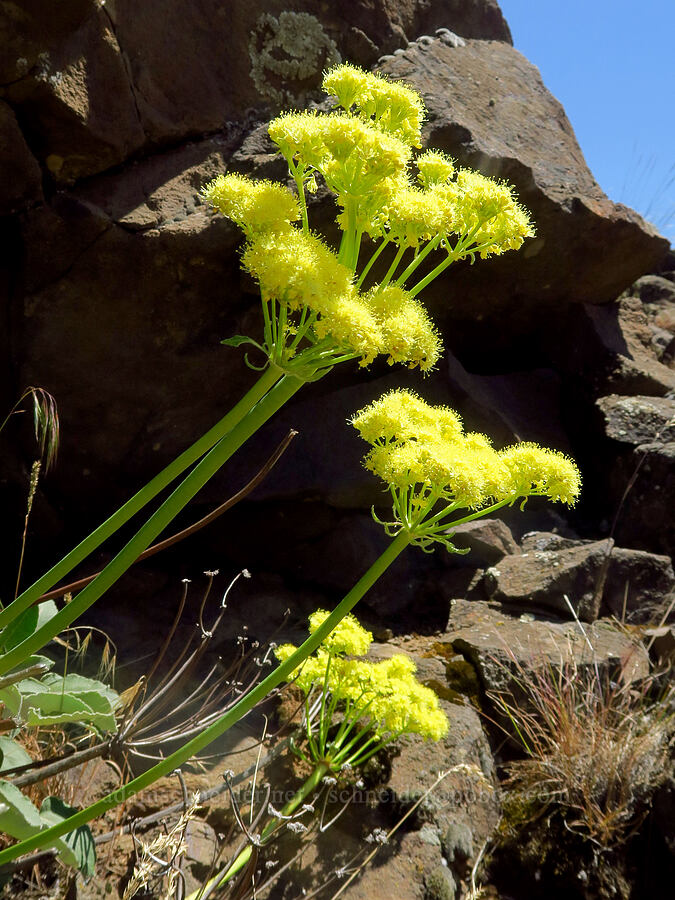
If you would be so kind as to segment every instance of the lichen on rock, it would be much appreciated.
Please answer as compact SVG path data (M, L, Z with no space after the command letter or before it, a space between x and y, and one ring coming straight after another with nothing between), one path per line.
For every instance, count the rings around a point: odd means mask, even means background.
M310 90L319 86L322 71L331 65L341 62L341 56L335 43L325 31L320 21L312 14L283 11L277 18L269 13L264 13L258 18L256 27L249 42L249 54L251 62L250 76L257 90L265 97L280 105L289 104L303 105L304 95Z

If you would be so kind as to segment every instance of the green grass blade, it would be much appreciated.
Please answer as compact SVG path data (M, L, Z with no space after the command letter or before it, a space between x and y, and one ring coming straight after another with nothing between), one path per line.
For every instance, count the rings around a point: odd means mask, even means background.
M0 658L0 675L8 672L66 628L97 600L125 572L183 508L244 442L268 420L305 382L291 376L284 376L280 382L224 437L211 449L125 546L91 583L44 625Z

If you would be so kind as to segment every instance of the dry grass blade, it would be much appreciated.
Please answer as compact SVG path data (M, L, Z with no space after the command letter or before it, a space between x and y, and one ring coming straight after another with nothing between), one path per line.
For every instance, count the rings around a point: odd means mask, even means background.
M651 697L654 679L645 679L640 685L615 683L608 675L601 678L596 668L589 666L581 668L572 663L557 668L545 663L526 671L521 666L515 680L517 695L493 692L489 696L508 723L502 730L514 732L528 757L509 764L505 786L514 802L531 809L533 817L543 810L557 809L562 815L565 827L602 847L617 846L629 838L648 806L650 796L664 778L675 731L675 713L672 703L672 690L655 699Z

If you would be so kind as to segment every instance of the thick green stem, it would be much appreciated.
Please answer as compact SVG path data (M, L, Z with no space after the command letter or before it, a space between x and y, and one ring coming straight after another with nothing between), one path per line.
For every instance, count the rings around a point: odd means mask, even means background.
M42 647L79 617L87 609L135 562L137 558L244 442L268 420L304 383L300 379L290 376L285 377L203 458L125 546L91 583L44 625L2 657L0 661L0 675L5 674Z
M0 627L5 627L31 605L44 593L49 590L141 509L161 491L208 451L241 421L245 416L283 375L278 369L269 368L258 380L243 398L215 425L190 447L181 454L60 561L0 612Z
M36 834L27 839L0 852L0 865L38 848L51 845L55 839L76 829L110 810L181 766L223 734L283 682L288 680L292 673L309 655L313 653L347 614L394 561L410 542L410 535L403 532L396 537L319 627L296 651L214 723L178 750L122 787L60 823Z

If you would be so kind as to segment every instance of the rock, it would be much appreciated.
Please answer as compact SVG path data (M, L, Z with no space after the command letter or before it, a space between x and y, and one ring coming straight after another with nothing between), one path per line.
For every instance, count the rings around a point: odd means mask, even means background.
M532 441L570 453L569 440L562 425L563 411L563 386L559 375L551 369L534 369L527 371L511 371L495 375L481 374L467 371L452 353L447 353L447 376L451 384L454 396L459 397L471 408L473 421L480 417L476 427L487 429L497 446L521 440Z
M658 360L671 369L675 368L675 285L672 280L658 275L646 275L636 281L629 290L630 295L639 297L643 304L647 317L652 336L651 343Z
M617 517L616 538L622 543L634 547L675 555L675 530L673 526L669 498L675 495L674 443L675 439L675 401L670 397L639 396L625 397L611 395L597 399L596 407L600 414L602 432L611 442L600 455L595 441L595 457L589 456L582 468L587 473L586 478L612 515Z
M423 28L434 28L453 20L453 28L472 37L511 40L509 31L495 0L475 0L468 4L435 0L431 3L411 0L393 6L381 4L375 11L366 0L320 10L310 0L292 0L280 13L278 4L262 0L234 8L209 0L196 6L187 0L175 0L170 4L149 0L140 13L135 3L123 0L105 6L90 0L68 0L56 23L45 0L30 0L24 5L4 4L0 17L0 36L10 51L0 69L0 83L7 83L6 93L38 137L41 158L56 181L67 183L119 163L142 145L174 142L221 129L229 121L242 120L247 109L271 102L299 105L317 90L324 67L343 58L368 67L382 54L404 45Z
M527 551L519 555L507 556L485 573L485 589L491 599L503 604L551 611L564 618L571 616L567 598L582 621L593 621L604 612L623 619L626 615L632 620L646 621L661 607L675 586L675 575L669 558L637 550L612 547L607 541L570 542L565 545Z
M675 662L675 626L671 625L665 625L658 627L645 629L643 633L647 648L654 659L659 668L664 669L672 666Z
M393 761L391 775L388 783L395 809L405 812L433 785L440 773L450 770L446 778L424 798L413 814L412 822L419 830L425 823L432 826L439 838L439 850L441 843L440 836L446 834L450 825L462 825L471 829L474 839L474 849L484 842L499 819L499 800L493 787L494 764L478 713L470 706L440 701L451 722L448 736L440 742L426 742L413 738L401 742L400 753Z
M672 498L675 494L675 442L643 444L616 460L609 477L609 491L615 506L621 504L616 529L617 539L630 546L658 551L673 557L675 553L675 525L672 514ZM624 497L629 482L631 488Z
M24 138L12 109L5 103L0 100L0 169L3 173L2 185L0 189L0 216L6 216L42 199L41 171Z
M520 550L508 526L499 519L480 519L457 526L452 533L451 542L460 549L468 549L469 553L464 556L457 557L458 562L473 567L486 567L496 564L506 555L517 554Z
M621 443L635 446L645 443L667 442L675 440L675 398L633 396L627 397L611 395L597 399L597 405L604 417L605 432L608 437Z
M69 35L78 29L85 19L95 11L97 6L96 0L64 0L60 3L58 17L51 15L53 8L50 0L22 0L22 3L4 2L0 8L0 44L4 51L0 64L0 85L16 82L25 76L43 58L48 55Z
M580 405L594 400L598 395L609 394L663 396L675 389L675 372L657 358L658 349L653 346L653 335L646 310L639 299L628 297L604 306L585 306L581 309L570 310L559 324L556 343L549 346L559 370L566 373L570 402L574 402L578 410Z
M5 95L30 133L33 150L56 182L67 184L120 163L146 143L125 61L105 7L92 3L90 12L73 31L64 36L56 45L38 54L37 62L24 77L5 88Z
M542 666L556 669L566 665L576 667L577 671L594 671L596 664L600 672L615 678L619 671L624 680L638 680L649 675L649 659L643 645L606 621L584 626L585 636L576 623L547 621L540 618L515 616L508 606L494 602L453 600L446 633L437 642L439 649L448 644L448 652L461 653L477 670L483 689L490 691L514 690L514 680L526 678L528 672ZM586 639L593 647L592 653Z
M447 861L449 866L465 866L468 861L474 856L474 841L472 829L467 824L459 823L450 823L444 835L443 835L441 844L444 856Z
M515 184L522 202L532 211L538 234L518 252L469 268L460 267L435 283L425 294L438 306L445 304L450 291L452 319L464 340L477 316L499 319L499 332L491 341L509 340L511 333L530 334L534 318L562 303L602 303L610 300L659 262L666 252L668 243L634 212L607 200L588 170L562 107L546 90L536 69L507 43L467 40L464 46L452 47L438 39L422 50L414 46L382 66L382 73L408 81L421 92L429 111L424 137L425 146L444 149L463 163L487 174L506 178ZM518 296L517 309L512 305L512 297ZM503 312L509 306L508 326ZM599 255L596 246L607 248Z
M185 831L185 839L186 849L182 869L186 877L186 892L197 890L202 886L211 873L212 869L212 864L218 853L220 842L216 832L207 822L197 819L191 819Z
M670 280L659 275L644 275L635 281L629 290L629 295L637 297L645 304L650 305L675 304L675 286Z

